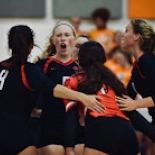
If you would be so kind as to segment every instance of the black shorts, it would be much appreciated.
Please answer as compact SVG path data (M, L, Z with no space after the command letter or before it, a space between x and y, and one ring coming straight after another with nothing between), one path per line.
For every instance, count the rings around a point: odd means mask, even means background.
M54 123L51 122L51 124L46 124L41 122L41 126L40 139L39 148L42 147L49 145L60 145L65 146L65 135L64 122L63 124L64 120L60 120L60 123L57 119L57 125L54 121Z
M85 127L80 125L79 123L77 134L77 144L84 144L85 142Z
M0 140L0 155L16 155L18 154L25 149L30 146L33 146L30 141L28 142L27 140L27 142L22 139L18 139L18 136L15 140L11 141L13 139L10 139L10 141L8 141L4 139L2 140L4 141Z
M92 148L111 155L137 155L139 152L138 142L133 128L131 124L127 121L124 119L116 117L101 117L95 118L89 115L86 118L86 136L85 147Z
M31 131L31 134L32 144L37 147L39 146L40 142L41 129L41 125L40 118L35 117L31 117L30 123L31 129L30 127Z

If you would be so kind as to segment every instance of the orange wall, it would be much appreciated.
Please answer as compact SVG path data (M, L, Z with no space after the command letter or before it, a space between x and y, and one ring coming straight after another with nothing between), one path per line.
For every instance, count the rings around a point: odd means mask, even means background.
M155 0L128 0L128 14L129 18L142 18L151 19L155 19Z

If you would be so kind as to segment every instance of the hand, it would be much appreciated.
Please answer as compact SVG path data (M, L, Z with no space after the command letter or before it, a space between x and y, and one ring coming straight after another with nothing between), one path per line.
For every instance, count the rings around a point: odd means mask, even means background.
M66 147L66 155L75 155L74 147Z
M136 109L136 101L132 99L128 96L127 95L123 95L123 97L121 97L117 96L116 99L117 102L119 107L122 111L132 111Z
M93 111L100 112L104 112L104 111L106 108L103 104L98 101L98 100L102 100L102 98L98 96L92 95L88 95L84 98L81 98L81 102L89 109Z

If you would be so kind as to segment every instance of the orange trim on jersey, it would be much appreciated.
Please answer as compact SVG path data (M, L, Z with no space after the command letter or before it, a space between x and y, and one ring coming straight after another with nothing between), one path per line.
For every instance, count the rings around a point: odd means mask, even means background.
M74 59L70 59L68 62L64 63L57 59L52 57L49 57L49 58L46 62L44 66L43 72L46 73L50 62L53 61L64 66L68 66L70 64L74 62L76 63Z
M1 65L5 67L10 67L11 65L11 63L7 62L2 62Z
M25 74L25 66L23 64L21 67L21 71L22 79L23 83L29 90L34 91L29 85Z
M49 58L44 65L43 72L46 74L49 64L52 60Z

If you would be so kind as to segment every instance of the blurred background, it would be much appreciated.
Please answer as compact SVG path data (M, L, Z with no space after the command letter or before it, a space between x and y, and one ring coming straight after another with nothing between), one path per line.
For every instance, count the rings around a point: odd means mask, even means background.
M7 46L7 34L10 28L15 25L20 24L28 25L34 30L35 34L35 42L41 49L38 48L33 50L32 55L39 54L44 48L51 33L52 28L55 23L59 20L65 19L66 20L70 20L72 16L77 16L82 17L79 26L81 31L88 32L95 27L95 25L92 20L91 17L92 12L97 8L104 7L108 9L110 13L110 18L107 23L107 27L116 31L121 30L119 31L123 31L130 18L144 18L149 20L155 27L155 1L153 0L111 0L25 0L0 0L0 61L8 57L9 57L9 52Z
M155 0L0 0L0 61L7 59L10 55L9 50L7 46L7 34L10 28L13 26L21 24L24 25L28 25L35 33L35 44L39 47L34 47L30 55L29 60L33 60L36 56L41 54L44 50L52 33L52 30L56 22L60 20L67 20L71 22L75 28L78 35L84 35L88 36L92 39L101 43L105 49L107 60L105 64L111 70L126 87L131 76L132 65L134 60L130 54L121 50L121 38L126 26L131 18L141 18L149 20L151 24L155 27ZM151 148L152 144L151 140L146 137L144 134L138 131L136 132L139 142L139 144L142 149L142 155L151 155ZM147 109L139 109L140 113L149 121L151 121L151 118L148 114ZM76 40L81 42L80 37ZM141 98L138 94L137 98Z

